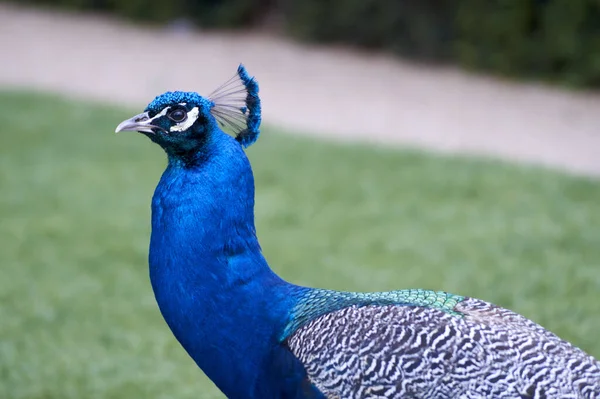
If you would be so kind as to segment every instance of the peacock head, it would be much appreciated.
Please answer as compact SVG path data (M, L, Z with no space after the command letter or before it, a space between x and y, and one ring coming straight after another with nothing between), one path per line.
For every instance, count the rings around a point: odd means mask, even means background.
M240 65L235 76L223 84L208 97L202 97L198 93L177 91L164 93L156 97L146 108L144 112L122 122L117 127L115 131L136 131L144 134L158 144L170 154L187 154L198 150L214 130L219 130L219 125L235 134L236 139L244 148L257 141L261 119L261 110L260 99L258 95L258 84L254 78L249 76L244 66Z

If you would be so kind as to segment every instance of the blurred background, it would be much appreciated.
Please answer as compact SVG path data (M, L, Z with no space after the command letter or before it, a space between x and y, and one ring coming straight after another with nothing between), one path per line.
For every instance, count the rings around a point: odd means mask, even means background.
M167 90L194 90L206 95L234 74L240 61L260 81L265 126L259 142L248 150L257 180L256 225L267 260L280 275L295 283L342 290L373 291L420 287L477 297L517 311L539 323L593 355L600 357L600 93L600 3L596 0L528 0L519 2L460 0L53 0L29 1L0 1L0 270L0 398L222 398L178 345L158 313L147 275L150 199L166 160L160 149L138 134L112 135L117 123L141 111L153 97Z

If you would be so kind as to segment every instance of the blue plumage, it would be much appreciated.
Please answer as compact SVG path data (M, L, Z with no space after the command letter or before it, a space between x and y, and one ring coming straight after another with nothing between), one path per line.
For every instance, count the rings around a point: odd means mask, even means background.
M483 397L513 398L556 397L574 394L584 398L600 397L600 363L519 315L487 303L442 292L422 290L403 290L384 293L354 293L312 289L287 283L271 270L261 252L254 225L254 177L243 148L257 141L262 111L256 82L240 64L237 75L206 98L191 92L169 92L155 98L142 113L121 123L116 129L142 132L166 151L169 161L152 198L152 228L149 256L150 279L160 311L178 341L210 379L230 398L262 399L277 398L412 398ZM236 137L229 136L219 126L232 131ZM544 348L545 354L538 357L536 348Z
M236 138L241 143L243 147L247 147L254 143L258 139L259 133L259 128L261 121L261 106L260 99L258 95L259 89L258 84L254 78L249 76L243 65L240 64L237 72L244 85L247 90L247 94L245 100L245 105L240 108L243 114L248 113L247 123L247 127L242 134L238 134Z
M172 104L185 103L191 103L200 105L203 109L208 110L214 107L214 103L194 92L173 91L164 93L158 96L146 107L145 111L150 113L153 116L157 114L167 106Z

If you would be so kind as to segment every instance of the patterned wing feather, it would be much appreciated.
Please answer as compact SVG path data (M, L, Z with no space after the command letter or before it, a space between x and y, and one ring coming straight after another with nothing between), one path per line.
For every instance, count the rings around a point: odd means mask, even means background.
M527 398L573 398L600 399L600 363L587 354L534 323L515 313L476 299L466 298L454 307L459 314L432 307L387 305L381 306L350 306L322 315L303 325L287 338L288 347L303 363L312 382L329 398L409 398L413 399L476 398L522 399Z

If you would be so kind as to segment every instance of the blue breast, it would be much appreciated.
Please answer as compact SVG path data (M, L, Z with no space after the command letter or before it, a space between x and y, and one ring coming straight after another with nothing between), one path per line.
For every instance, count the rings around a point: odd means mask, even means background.
M155 192L152 203L152 230L149 260L151 282L161 313L177 339L205 373L229 397L259 398L294 397L318 397L310 384L306 385L306 377L302 366L280 342L279 338L289 314L299 299L302 289L285 282L271 271L262 254L256 237L254 223L254 183L249 163L237 141L223 133L214 133L206 146L213 154L203 164L190 168L176 162L170 162Z

